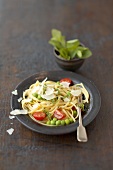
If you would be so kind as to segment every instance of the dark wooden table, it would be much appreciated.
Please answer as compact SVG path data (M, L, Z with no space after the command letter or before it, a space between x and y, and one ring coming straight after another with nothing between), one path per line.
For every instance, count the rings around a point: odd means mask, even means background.
M104 170L113 169L113 88L113 0L41 0L24 0L20 1L16 0L0 0L0 170L56 170ZM48 43L51 36L51 29L53 28L60 29L68 39L78 38L81 41L92 50L93 56L89 59L88 59L77 73L91 80L95 83L101 94L102 104L98 116L87 127L89 141L86 143L79 143L76 139L76 132L65 135L51 136L37 133L30 130L25 127L16 119L10 120L9 118L9 114L11 110L10 103L11 92L12 92L17 84L27 77L39 72L53 70L61 70L55 62L51 46ZM11 136L5 131L11 127L15 129L14 133Z

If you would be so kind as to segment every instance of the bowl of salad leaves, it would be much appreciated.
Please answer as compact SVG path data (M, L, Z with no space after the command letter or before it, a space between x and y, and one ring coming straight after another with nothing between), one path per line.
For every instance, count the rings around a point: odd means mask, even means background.
M66 70L75 71L80 68L83 64L85 60L85 59L89 58L92 54L92 53L89 48L85 47L85 45L81 43L78 39L69 40L67 41L65 37L65 36L62 35L61 31L60 31L56 29L52 29L51 34L52 34L52 38L49 40L49 44L50 44L54 47L53 50L55 57L55 59L57 63L61 68Z

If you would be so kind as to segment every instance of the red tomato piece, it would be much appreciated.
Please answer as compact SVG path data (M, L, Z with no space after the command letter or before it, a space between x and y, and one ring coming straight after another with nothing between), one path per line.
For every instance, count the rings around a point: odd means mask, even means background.
M47 115L43 112L35 112L34 111L33 116L36 120L40 120L41 122L46 116Z
M71 84L69 85L73 85L73 81L69 78L64 78L59 81L61 82L67 82Z
M55 110L54 115L54 117L60 120L64 118L66 116L65 113L64 113L60 110Z
M76 110L75 106L73 106L72 109L73 111Z

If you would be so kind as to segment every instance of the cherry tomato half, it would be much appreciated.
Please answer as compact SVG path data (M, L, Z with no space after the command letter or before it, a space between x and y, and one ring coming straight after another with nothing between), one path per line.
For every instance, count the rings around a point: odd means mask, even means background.
M59 81L61 82L67 82L71 84L69 85L73 85L73 83L71 79L69 78L64 78Z
M55 110L54 115L54 117L60 120L64 118L66 116L64 112L63 114L63 111L59 110Z
M34 111L33 116L36 120L40 120L41 122L46 116L47 115L43 112L35 112Z

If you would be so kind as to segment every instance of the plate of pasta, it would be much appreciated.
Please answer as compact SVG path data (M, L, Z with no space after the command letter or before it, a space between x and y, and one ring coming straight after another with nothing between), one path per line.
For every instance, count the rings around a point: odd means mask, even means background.
M36 132L45 134L54 135L64 134L72 132L76 130L78 126L78 113L77 111L79 107L82 113L83 123L84 126L88 125L91 121L95 118L99 111L101 103L101 100L99 92L97 88L93 82L78 74L72 72L64 71L49 71L47 72L41 72L33 75L27 78L17 85L15 89L16 94L13 92L11 99L11 106L12 110L9 114L15 115L18 120L25 126L30 129Z

